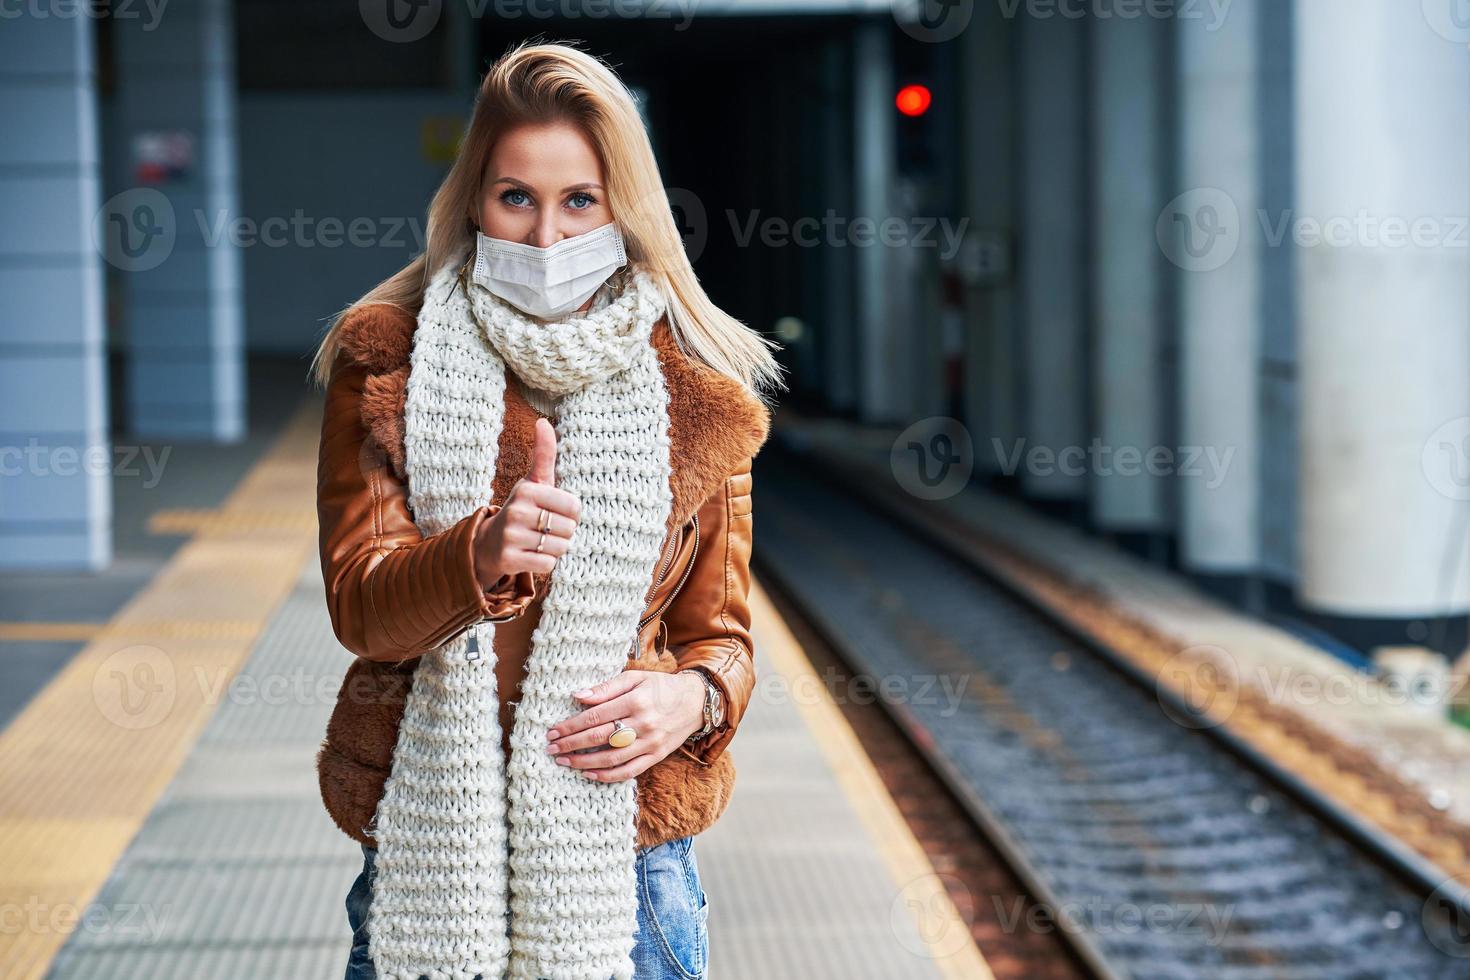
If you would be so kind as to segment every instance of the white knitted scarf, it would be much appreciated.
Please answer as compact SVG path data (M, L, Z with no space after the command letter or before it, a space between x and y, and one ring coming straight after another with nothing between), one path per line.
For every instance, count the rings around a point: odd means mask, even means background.
M637 914L635 783L590 781L546 752L546 731L586 707L571 694L617 675L627 662L671 507L667 392L651 334L665 302L646 271L629 266L614 301L597 311L545 322L529 318L448 265L430 280L418 319L406 396L404 442L409 505L425 537L444 531L491 499L504 404L505 364L530 385L560 397L555 483L581 500L579 523L549 582L516 712L507 771L499 720L492 624L480 624L422 656L413 676L388 779L375 816L376 872L367 923L371 955L381 980L632 980Z

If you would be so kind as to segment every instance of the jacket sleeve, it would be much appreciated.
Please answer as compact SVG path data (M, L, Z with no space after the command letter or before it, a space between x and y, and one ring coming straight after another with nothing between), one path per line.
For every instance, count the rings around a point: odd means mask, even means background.
M747 458L698 511L698 549L687 581L662 616L668 629L667 643L680 668L701 668L712 678L723 694L725 716L722 725L690 745L681 745L678 751L706 766L711 764L725 751L744 714L756 683L748 596L751 582L750 559L752 543L752 459Z
M531 572L503 577L491 591L482 590L475 573L473 547L478 526L499 510L499 505L482 505L453 526L426 539L416 525L407 504L407 488L390 467L386 455L364 426L360 411L367 369L339 354L328 383L319 446L317 494L320 561L332 627L340 643L355 655L371 661L401 661L430 651L479 621L505 621L523 613L535 594Z

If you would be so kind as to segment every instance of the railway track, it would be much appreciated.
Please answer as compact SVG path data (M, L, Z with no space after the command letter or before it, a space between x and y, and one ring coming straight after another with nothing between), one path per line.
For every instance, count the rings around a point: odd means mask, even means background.
M836 705L864 747L873 766L944 885L995 980L1085 980L1092 975L1063 937L1054 930L1014 928L1017 920L1043 916L1044 908L1015 874L1010 863L983 834L976 833L965 802L955 795L888 712L868 698L843 698ZM840 651L833 648L782 590L770 590L768 596L828 690L837 693L856 684L855 676ZM937 955L942 955L948 935L937 935Z
M1070 632L964 560L842 489L844 479L817 480L777 444L761 458L762 505L754 554L758 569L868 686L849 689L875 699L960 804L965 817L1049 915L1016 919L1010 929L1047 931L1064 939L1087 971L1099 977L1340 980L1345 977L1470 978L1470 945L1461 927L1462 892L1435 892L1443 883L1389 840L1380 839L1216 730L1196 730L1176 721L1189 706L1169 703L1094 643Z

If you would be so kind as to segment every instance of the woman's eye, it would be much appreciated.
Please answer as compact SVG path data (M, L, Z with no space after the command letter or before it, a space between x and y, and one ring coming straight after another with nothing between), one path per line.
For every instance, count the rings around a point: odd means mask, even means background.
M526 195L524 191L517 189L509 189L503 193L500 197L502 201L513 206L522 206L521 202L511 199L514 198L525 198Z
M573 204L575 209L585 209L593 206L597 203L596 198L584 192L578 192L572 196L568 201ZM585 204L577 204L578 201L585 201Z

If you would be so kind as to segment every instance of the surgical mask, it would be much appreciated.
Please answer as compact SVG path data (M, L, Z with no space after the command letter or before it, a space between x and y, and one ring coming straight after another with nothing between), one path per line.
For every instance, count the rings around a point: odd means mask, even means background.
M473 281L508 303L536 318L551 319L578 309L626 262L625 244L616 224L611 222L592 231L560 241L546 248L489 237L478 231Z

